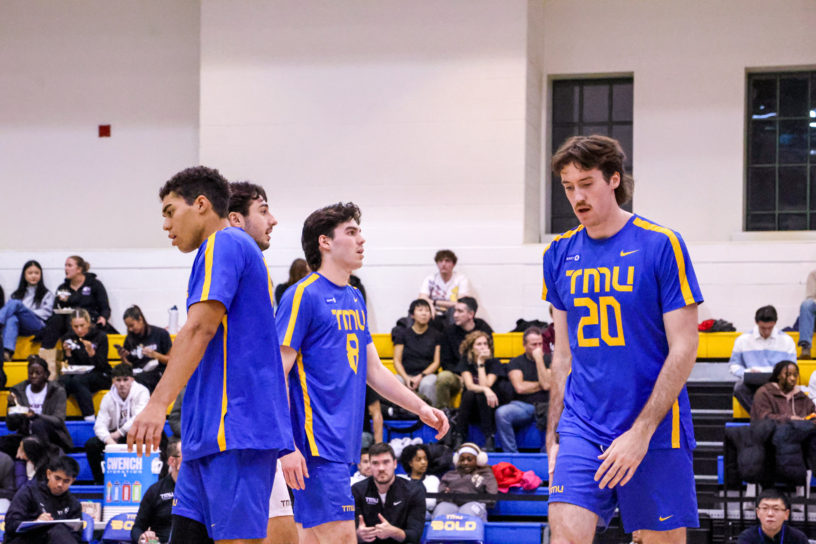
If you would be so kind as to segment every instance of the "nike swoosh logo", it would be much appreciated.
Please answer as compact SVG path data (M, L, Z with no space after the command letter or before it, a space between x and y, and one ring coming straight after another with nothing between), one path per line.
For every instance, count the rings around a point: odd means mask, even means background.
M396 501L392 504L395 506L401 503L403 501Z
M622 250L621 249L620 256L620 257L624 257L630 255L639 251L640 250L636 250L625 252Z
M672 515L665 517L660 516L659 519L660 523L661 522L665 521L672 517L674 516Z

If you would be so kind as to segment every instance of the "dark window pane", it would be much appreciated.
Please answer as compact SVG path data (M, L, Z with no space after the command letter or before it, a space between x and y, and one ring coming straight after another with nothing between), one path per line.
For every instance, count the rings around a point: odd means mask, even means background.
M807 171L805 167L779 167L779 181L778 185L779 191L779 210L798 211L803 211L807 209Z
M565 216L553 217L552 223L551 232L556 233L562 233L572 229L576 227L579 223L576 217L573 215L571 216Z
M633 83L631 82L613 84L612 89L613 99L612 121L633 121Z
M811 166L810 171L810 211L816 211L816 166Z
M774 213L767 214L748 214L748 218L746 228L750 231L761 231L776 230L776 223Z
M749 170L748 183L748 212L765 211L771 211L775 210L776 203L775 196L775 168L752 168Z
M774 79L753 79L751 82L751 113L753 119L763 119L776 116L776 93L777 81L775 77Z
M577 125L571 125L573 126L559 127L554 126L552 129L552 151L554 154L557 150L568 138L577 134Z
M810 226L809 230L816 230L816 214L811 214L810 217Z
M553 83L553 119L555 123L577 123L579 120L578 114L579 108L579 85L568 82L559 82L557 81Z
M780 117L806 117L808 109L808 80L807 76L792 76L780 78Z
M816 72L812 72L811 75L810 98L810 110L815 112L812 115L812 117L816 117Z
M809 152L811 164L812 163L816 162L816 115L814 115L814 119L811 119L810 124L810 133Z
M608 124L592 124L588 125L584 124L582 128L582 134L586 136L597 135L610 136L610 128Z
M772 121L751 121L750 152L750 164L770 164L775 163L776 157L776 122Z
M563 225L568 224L572 225L571 220L577 225L577 218L575 218L573 211L565 194L564 188L561 184L560 176L553 176L551 187L551 205L552 221L552 232L562 232L573 227L569 226L564 230Z
M582 122L587 123L607 122L609 118L609 85L606 83L586 83L583 87L583 99Z
M808 120L796 121L779 121L779 145L778 162L781 164L800 164L807 162L808 146Z
M799 214L779 214L779 230L789 231L790 230L807 230L807 218L806 214L803 213Z
M619 141L623 149L626 156L624 166L631 174L632 166L632 135L633 129L631 125L616 125L612 127L612 132L611 136Z

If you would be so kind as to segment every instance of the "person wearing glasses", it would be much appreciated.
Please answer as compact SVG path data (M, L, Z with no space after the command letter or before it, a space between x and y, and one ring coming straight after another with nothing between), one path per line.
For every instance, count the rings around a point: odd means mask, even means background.
M740 534L737 541L738 544L762 544L769 543L804 544L808 543L808 538L803 532L785 523L790 517L790 500L785 494L776 489L771 488L765 490L759 494L756 500L756 513L761 525L750 527Z

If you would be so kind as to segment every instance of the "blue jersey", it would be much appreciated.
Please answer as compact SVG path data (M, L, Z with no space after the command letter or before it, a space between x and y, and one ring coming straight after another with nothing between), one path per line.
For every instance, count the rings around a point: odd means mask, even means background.
M651 394L668 353L668 345L663 319L663 314L703 300L685 245L679 234L635 215L613 237L597 240L590 238L582 226L557 236L543 252L543 297L556 308L566 312L572 364L564 395L564 410L558 426L559 433L574 434L606 446L631 427ZM693 448L695 444L688 395L685 387L652 437L650 448Z
M188 286L187 309L199 302L215 300L224 304L226 312L200 363L189 380L183 401L182 420L182 437L185 459L193 459L233 449L278 449L284 454L293 450L292 437L283 369L275 326L271 283L262 254L253 239L241 229L230 227L212 234L199 248L193 266Z
M289 375L292 423L295 443L303 453L335 462L356 463L360 453L367 369L366 349L371 340L368 328L366 307L360 292L354 287L336 285L318 273L312 273L286 291L281 300L276 319L282 346L288 346L298 352L296 363Z

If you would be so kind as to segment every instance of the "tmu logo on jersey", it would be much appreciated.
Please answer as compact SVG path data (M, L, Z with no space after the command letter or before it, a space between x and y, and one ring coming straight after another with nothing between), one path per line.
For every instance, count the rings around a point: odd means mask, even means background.
M576 308L586 308L587 312L579 320L576 331L577 342L580 347L599 347L602 341L609 346L626 346L620 304L613 294L632 292L634 288L635 266L622 267L616 266L611 268L605 267L566 270L565 274L570 280L570 294L574 296L573 303ZM576 295L591 295L593 297Z
M365 331L365 313L357 309L351 310L342 310L339 309L331 311L337 320L337 324L338 330L347 332L346 337L346 348L349 365L356 374L359 361L360 344L357 331L361 332Z

